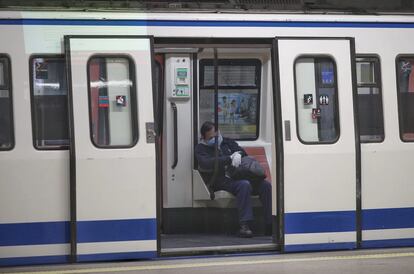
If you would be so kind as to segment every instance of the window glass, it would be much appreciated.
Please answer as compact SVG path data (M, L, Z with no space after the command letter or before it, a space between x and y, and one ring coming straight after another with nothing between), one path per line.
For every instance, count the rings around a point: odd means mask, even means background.
M378 60L377 58L369 58L371 59L365 58L357 58L357 64L356 62L357 68L357 81L358 85L369 84L375 84L375 80L376 72L375 72Z
M0 63L0 85L1 87L5 85L5 80L4 69L4 65L3 61L1 62Z
M414 63L414 57L399 57L397 60L398 93L399 109L399 116L400 136L403 141L414 141L414 73L412 72Z
M384 136L382 102L382 98L380 82L380 76L379 59L375 57L356 58L358 101L359 124L360 130L360 136L361 142L383 142Z
M68 121L67 92L65 61L63 57L48 57L36 57L31 59L32 79L32 107L34 144L37 149L67 148L69 144Z
M339 124L337 96L336 75L335 63L331 58L323 57L303 57L298 59L295 64L296 103L297 105L297 119L298 135L300 140L306 143L333 143L339 138Z
M261 64L260 60L254 59L218 59L218 109L219 128L223 136L238 140L252 140L258 138L259 122L260 85L261 79ZM204 59L200 61L200 90L199 111L200 123L207 121L214 121L214 70L213 59Z
M91 128L91 138L94 144L99 147L130 147L136 142L137 138L136 103L135 97L134 68L132 61L126 57L94 57L89 60L88 65L89 88Z
M0 57L0 150L7 150L11 149L14 145L13 125L12 112L12 102L11 93L9 71L10 73L10 63L8 57Z

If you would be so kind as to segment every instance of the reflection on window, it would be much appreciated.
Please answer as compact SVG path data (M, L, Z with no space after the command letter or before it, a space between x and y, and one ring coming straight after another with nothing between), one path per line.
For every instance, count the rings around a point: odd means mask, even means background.
M298 135L300 140L306 143L333 143L339 138L339 126L336 77L335 62L330 58L320 58L305 57L297 59L295 64L296 94L297 111Z
M124 57L94 57L89 60L88 65L89 88L91 129L91 137L94 144L99 147L128 147L133 145L137 139L136 102L135 98L134 69L132 61L128 58Z
M32 101L33 131L34 144L37 149L67 148L69 144L68 124L67 93L65 62L64 57L37 57L31 59L32 79Z
M414 73L412 72L414 63L414 57L401 57L397 59L398 93L399 111L399 118L400 136L403 141L414 141Z
M10 62L8 58L0 56L0 150L7 150L11 149L14 145L13 125L12 114L11 86L10 85Z
M379 59L375 57L366 57L362 58L357 58L356 62L358 97L358 110L359 116L360 136L361 142L379 142L383 141L384 137L383 117L382 110L382 100L380 82L379 63Z
M218 59L218 83L219 87L218 94L218 108L219 128L222 134L226 137L239 140L250 140L258 138L259 115L259 100L261 76L261 64L260 60L254 59ZM200 123L207 121L214 121L214 67L212 59L204 59L200 61L200 94L199 107Z

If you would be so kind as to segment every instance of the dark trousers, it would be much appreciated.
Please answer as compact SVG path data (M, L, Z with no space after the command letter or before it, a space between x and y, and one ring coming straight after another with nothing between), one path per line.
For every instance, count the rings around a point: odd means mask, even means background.
M272 209L271 198L272 194L270 182L264 180L252 183L247 180L234 180L226 177L226 181L218 186L217 186L216 190L223 190L227 191L236 196L239 215L239 219L240 223L242 223L253 220L252 204L251 199L251 195L259 195L264 210L265 224L271 224L272 222L271 214Z

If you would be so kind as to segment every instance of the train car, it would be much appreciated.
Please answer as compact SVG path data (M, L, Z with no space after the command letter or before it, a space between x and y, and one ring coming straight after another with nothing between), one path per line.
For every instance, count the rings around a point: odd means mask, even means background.
M0 211L0 265L14 265L154 258L171 255L265 251L272 252L292 252L406 246L414 246L414 98L414 18L409 15L286 14L77 12L1 11L0 16ZM260 200L252 196L256 218L252 225L254 238L237 238L237 207L235 197L224 191L212 192L201 178L193 147L200 141L199 129L203 121L216 121L223 135L234 139L265 168L267 179L272 183L272 235L265 235Z

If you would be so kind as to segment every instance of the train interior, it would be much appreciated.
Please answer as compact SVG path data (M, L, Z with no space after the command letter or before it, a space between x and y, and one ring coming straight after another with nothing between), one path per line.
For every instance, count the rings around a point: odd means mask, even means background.
M163 115L161 141L162 161L161 214L160 219L161 253L171 254L183 252L204 252L221 250L227 252L245 250L270 250L276 248L275 237L265 233L264 217L261 203L257 195L252 197L254 220L250 225L255 236L251 238L238 237L239 222L235 196L225 191L211 192L200 174L194 154L194 148L200 139L199 128L204 121L214 121L215 115L218 116L219 129L222 135L236 140L246 151L249 155L255 157L265 169L267 178L272 184L272 205L276 204L275 198L276 189L274 172L271 168L274 148L272 146L273 124L271 54L269 45L187 45L180 47L173 45L155 45L157 101L163 101L163 107L157 111ZM215 108L215 87L218 94L218 104ZM216 68L218 77L217 84L214 76ZM275 220L275 205L271 214ZM274 236L276 228L274 224L272 230Z

